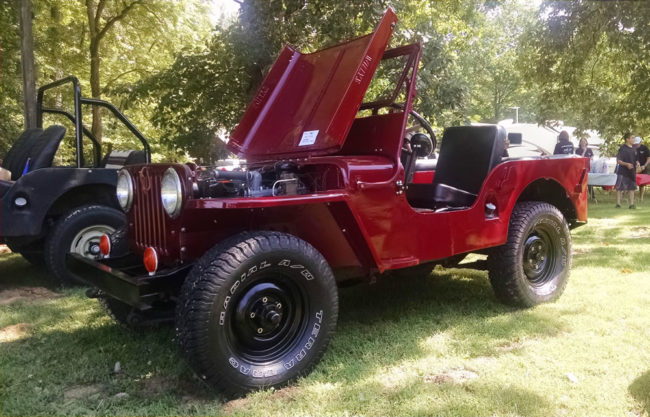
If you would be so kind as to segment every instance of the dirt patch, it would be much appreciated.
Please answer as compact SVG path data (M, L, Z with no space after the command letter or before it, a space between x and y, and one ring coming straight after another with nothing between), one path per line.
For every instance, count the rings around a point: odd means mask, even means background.
M630 233L629 238L636 239L650 238L650 227L642 226L636 226L638 227L633 227L630 229Z
M241 399L232 400L224 404L222 408L222 414L230 414L249 405L250 401L248 399L244 398L239 398Z
M178 386L173 380L160 376L154 376L143 380L143 384L142 393L148 396L151 395L157 395L162 393L166 393L177 390Z
M0 329L0 343L9 342L21 339L30 333L32 326L28 323L19 323L17 324L8 326Z
M9 289L0 291L0 305L7 305L19 301L28 301L46 299L52 299L60 297L61 295L54 292L43 287L21 287L19 288Z
M90 385L82 385L74 386L64 391L64 400L86 399L90 399L98 397L104 394L104 389L102 385L98 384L94 384Z
M5 245L0 245L0 254L8 254L13 252Z
M289 386L276 391L275 391L271 397L272 399L289 400L294 400L300 392L299 388L295 386Z
M442 373L434 375L426 375L424 378L424 382L427 383L444 384L442 383L454 383L458 384L473 380L479 377L475 372L464 369L458 369L456 370L452 370L446 371Z

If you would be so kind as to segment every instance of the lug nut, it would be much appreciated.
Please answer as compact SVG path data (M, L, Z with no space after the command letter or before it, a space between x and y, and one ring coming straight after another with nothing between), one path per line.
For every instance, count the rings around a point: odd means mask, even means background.
M263 297L262 300L263 303L267 303L268 302L268 298L267 297Z
M276 305L277 309L282 309L282 305L281 303L277 303Z
M258 328L257 331L258 334L261 334L263 332L263 328Z
M255 318L255 313L253 312L250 313L250 318L253 319L251 318Z

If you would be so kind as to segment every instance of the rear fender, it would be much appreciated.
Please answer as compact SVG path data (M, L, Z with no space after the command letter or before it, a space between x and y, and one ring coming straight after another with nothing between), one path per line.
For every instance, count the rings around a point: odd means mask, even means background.
M576 208L566 191L559 183L552 179L537 179L526 187L519 196L517 203L527 201L544 201L558 208L562 213L569 224L574 224L578 219Z

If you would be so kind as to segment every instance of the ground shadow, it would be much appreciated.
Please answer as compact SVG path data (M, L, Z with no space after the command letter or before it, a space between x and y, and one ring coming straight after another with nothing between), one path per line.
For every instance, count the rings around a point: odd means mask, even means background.
M18 340L0 344L0 367L3 372L0 388L3 393L2 414L179 414L200 414L223 413L221 399L205 388L186 366L173 341L174 328L153 329L133 332L122 328L106 318L95 301L84 298L82 289L65 292L69 296L38 303L22 303L19 308L11 308L11 323L30 322L35 331ZM503 355L505 344L530 338L542 339L566 330L562 319L540 309L518 310L507 307L496 301L485 272L452 269L435 271L432 275L381 279L374 285L364 284L340 290L339 329L323 361L301 386L315 386L338 380L337 395L342 398L358 396L360 387L370 393L398 398L416 398L422 379L398 385L394 390L366 385L366 381L383 368L390 367L431 354L423 342L433 335L444 331L450 340L449 349L470 357ZM453 391L450 402L422 405L421 414L446 414L463 408L462 402L478 397L478 403L489 404L496 398L500 399L492 409L508 414L513 409L528 415L553 415L552 405L531 391L510 387L473 385L446 386L439 389ZM3 285L18 285L18 276L5 281L5 271L21 275L39 274L19 258L0 264ZM47 277L26 277L29 284L46 285ZM94 393L78 399L69 391ZM130 393L128 397L115 399L122 392ZM115 372L115 362L120 362L120 372Z
M633 398L638 401L646 415L650 415L650 371L648 371L643 374L634 380L632 384L629 387L629 391Z

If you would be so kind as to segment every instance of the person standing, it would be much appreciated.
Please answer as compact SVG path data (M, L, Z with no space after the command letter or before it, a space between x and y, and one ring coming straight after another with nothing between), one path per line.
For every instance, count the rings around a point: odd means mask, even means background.
M561 154L570 155L574 153L574 147L573 142L572 144L570 140L569 133L565 130L560 132L558 139L559 140L555 147L553 154L556 155Z
M650 171L648 168L650 152L650 150L647 146L642 143L641 137L637 136L634 141L634 147L637 155L637 159L639 163L640 167L640 173L648 174Z
M586 139L582 138L579 142L578 148L575 149L575 154L579 156L587 158L592 159L594 155L592 149L588 148L588 143Z
M617 201L616 208L620 208L621 198L623 193L627 191L629 203L629 209L636 209L634 202L634 192L637 188L636 181L636 168L638 164L636 152L633 146L635 140L634 135L627 132L624 136L625 143L619 149L617 156L617 179L616 183L617 197Z
M635 137L634 146L637 155L637 159L639 164L639 174L650 174L650 169L648 166L650 163L650 150L647 146L642 143L642 140L639 136ZM639 188L640 192L640 199L643 200L645 186L640 184Z
M582 157L589 158L590 162L590 167L594 155L592 149L588 148L588 143L585 138L581 138L579 142L578 147L575 151L575 154ZM596 201L595 194L594 186L589 184L588 188L588 192L589 196L592 200Z

